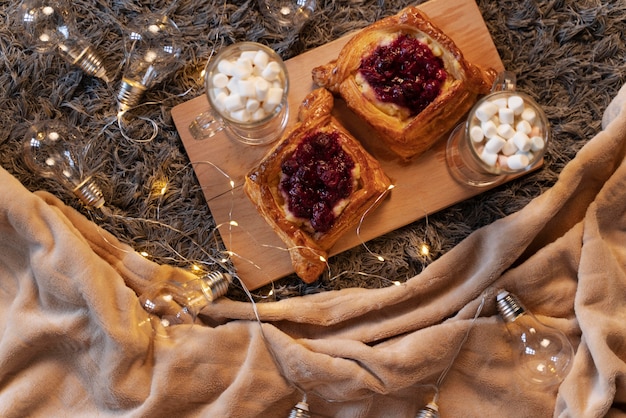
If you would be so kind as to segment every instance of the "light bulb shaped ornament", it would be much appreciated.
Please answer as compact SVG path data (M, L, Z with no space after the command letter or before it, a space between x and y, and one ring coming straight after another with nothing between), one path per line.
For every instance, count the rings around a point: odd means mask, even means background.
M24 0L18 10L18 23L23 27L26 39L38 52L43 53L55 52L68 62L79 67L87 74L98 77L106 82L110 82L102 59L92 46L77 29L75 16L70 4L67 0Z
M439 412L438 407L434 402L429 402L423 409L419 410L415 418L439 418L440 416Z
M498 311L504 322L508 331L512 338L516 354L517 369L522 377L527 381L542 387L549 387L557 385L563 380L571 368L574 354L573 348L567 337L559 330L542 323L529 311L527 311L516 296L506 291L500 291L496 301Z
M260 9L270 25L279 29L284 32L290 32L297 33L312 16L316 9L316 0L258 0Z
M140 304L147 312L160 318L162 326L167 327L180 324L193 324L202 308L211 303L216 299L226 294L233 277L230 274L215 271L204 275L198 278L184 282L179 282L170 280L156 283L146 289L139 297Z
M288 418L310 418L311 416L309 410L309 406L306 400L306 395L301 401L297 403L291 411Z
M105 201L101 189L85 165L85 148L77 130L58 120L47 120L32 124L27 131L23 140L23 155L26 165L34 172L43 177L56 180L77 197L88 207L99 209L104 205Z
M130 48L127 58L118 95L119 110L121 114L139 104L147 90L163 81L179 68L179 60L182 48L181 34L175 23L167 16L156 13L148 13L137 17L133 23L133 28L129 36Z

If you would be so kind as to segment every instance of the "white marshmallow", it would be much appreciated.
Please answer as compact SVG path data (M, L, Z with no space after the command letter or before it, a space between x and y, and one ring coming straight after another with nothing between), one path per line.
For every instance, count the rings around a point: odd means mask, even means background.
M487 164L491 166L495 166L498 159L498 154L496 153L490 153L485 148L481 154L481 159Z
M497 154L498 153L499 153L507 141L499 136L497 135L496 135L489 139L485 145L485 150L488 152Z
M515 131L510 124L500 124L497 128L497 132L502 138L507 139L511 138L515 135Z
M530 139L525 133L521 132L516 132L514 136L511 138L519 150L525 152L529 150L530 150L532 144Z
M493 121L489 120L481 124L481 128L486 138L490 138L497 134L497 127L496 125Z
M277 79L281 72L281 69L279 64L275 61L270 61L265 68L261 73L264 79L268 81L273 81Z
M238 80L237 84L237 88L240 95L240 96L245 97L256 97L256 92L254 80L246 79L244 80Z
M522 119L527 121L531 124L533 124L536 118L536 113L534 109L530 108L525 108L521 115Z
M231 94L239 94L238 85L238 79L235 77L233 77L229 79L229 81L227 87L226 87L230 93Z
M234 68L234 77L241 79L246 79L252 75L253 69L251 61L247 60L238 60Z
M517 115L521 115L524 109L524 100L521 96L515 95L508 97L507 105L509 109L513 110L514 114Z
M500 97L502 98L497 98L492 100L493 103L500 108L504 108L508 106L508 99L505 97Z
M246 109L250 114L254 114L260 107L260 103L257 99L251 98L249 98L246 102Z
M242 51L240 56L239 59L244 60L246 60L252 63L254 62L254 59L257 53L257 51L252 50L250 51Z
M283 97L283 93L284 91L282 88L272 87L268 89L267 96L265 100L265 103L269 105L277 105L281 103Z
M483 141L484 137L484 133L481 127L475 125L470 128L470 138L475 142L479 143Z
M228 76L233 76L234 74L234 63L228 60L224 59L223 59L218 63L217 68L219 72Z
M255 84L256 96L259 101L263 101L266 99L269 88L269 83L264 79L259 77L255 79Z
M515 127L516 131L525 133L526 134L530 134L532 127L530 123L528 121L524 120L520 120Z
M262 70L266 67L268 63L270 58L268 54L264 51L260 50L255 53L253 60L252 60L255 66Z
M514 154L516 155L509 156L507 162L508 165L510 169L515 170L522 169L528 166L530 162L530 161L527 155L523 154Z
M498 158L497 163L500 167L504 167L508 166L508 156L502 154L498 154Z
M476 117L482 122L486 122L487 121L498 112L498 107L493 103L489 101L486 101L480 105L477 109L475 113Z
M539 136L534 136L530 138L531 146L531 150L535 152L539 151L544 149L545 145L545 142L543 137Z
M253 73L252 71L251 77L258 78L262 78L262 73L263 69L255 65L254 67L253 65Z
M505 156L509 156L515 154L518 150L518 149L513 140L513 138L509 138L506 142L501 151Z
M239 110L243 108L244 107L244 103L240 95L238 94L230 94L225 98L224 103L226 109L230 112L234 112Z
M513 124L515 119L515 115L513 110L508 108L500 108L498 112L499 119L501 124L506 124L511 125Z
M229 78L226 74L222 73L215 73L212 79L212 83L213 87L220 88L225 88L228 84Z
M214 105L221 111L225 111L226 109L226 105L225 103L228 96L227 92L221 91L219 93L215 94Z

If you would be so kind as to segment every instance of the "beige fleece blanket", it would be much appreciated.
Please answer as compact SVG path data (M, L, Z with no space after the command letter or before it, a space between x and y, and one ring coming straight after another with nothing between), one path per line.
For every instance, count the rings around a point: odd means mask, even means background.
M438 403L442 417L586 417L623 416L626 412L626 170L623 160L626 149L626 91L624 87L605 114L605 127L563 171L556 185L521 210L476 232L404 285L375 290L350 289L256 305L221 299L203 311L206 319L203 325L179 325L162 330L139 305L137 296L150 282L172 278L187 279L187 272L149 262L48 193L31 193L5 171L0 170L0 417L285 417L305 393L313 417L412 417L432 398L436 381L451 363L451 368L439 388ZM515 377L515 368L506 330L495 310L495 291L502 287L514 293L545 322L565 331L576 349L573 369L559 388L533 391ZM477 319L473 319L484 299L484 305Z

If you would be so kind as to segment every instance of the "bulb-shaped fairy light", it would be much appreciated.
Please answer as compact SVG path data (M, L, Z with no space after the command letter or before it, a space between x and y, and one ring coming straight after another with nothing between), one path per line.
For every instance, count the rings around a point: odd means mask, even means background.
M438 409L438 406L433 402L431 402L422 409L418 411L418 412L415 418L439 418L440 416Z
M104 205L105 201L102 192L85 163L85 147L77 130L58 120L46 120L31 124L23 139L23 155L26 165L34 172L43 177L54 179L64 186L83 202L88 207L99 209Z
M145 92L152 87L162 82L176 70L180 64L179 60L182 48L181 34L175 23L165 15L157 13L148 13L138 16L133 22L133 28L129 36L130 44L127 58L118 95L119 111L122 113L139 104Z
M170 280L155 283L147 288L139 297L140 304L147 312L157 316L161 319L161 324L165 327L180 324L192 324L203 307L227 293L229 286L232 281L232 275L216 271L205 274L189 281L181 282Z
M24 0L18 9L17 22L24 30L27 41L40 53L56 52L68 62L79 67L87 74L101 78L106 82L110 82L102 59L90 44L77 29L76 18L70 4L67 0Z
M504 321L508 331L512 338L517 356L516 360L520 374L528 381L543 387L553 386L559 384L571 369L574 353L573 347L565 335L560 330L546 325L541 322L529 311L524 307L516 296L506 291L501 291L497 296L497 310Z
M302 27L312 16L316 9L316 0L257 0L261 11L269 23L285 32L291 32L295 33L299 32Z
M309 406L307 402L307 398L305 393L302 400L295 405L291 410L288 418L310 418L311 416L309 409Z

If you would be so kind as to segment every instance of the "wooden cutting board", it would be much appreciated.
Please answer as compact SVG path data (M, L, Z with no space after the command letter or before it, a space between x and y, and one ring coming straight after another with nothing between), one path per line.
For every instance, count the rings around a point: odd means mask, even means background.
M187 129L194 116L210 108L204 95L172 108L172 116L192 164L220 233L240 277L249 289L255 289L293 272L289 255L283 243L256 210L243 191L242 186L245 174L263 158L271 146L249 146L237 142L224 132L204 141L195 140ZM363 243L487 190L463 186L454 181L447 171L445 160L446 135L428 152L410 163L401 163L396 159L372 149L366 140L372 133L345 106L343 100L337 99L333 113L380 161L385 171L394 183L395 187L379 208L367 215L359 229L347 233L332 249L331 256ZM500 71L504 68L481 14L474 0L432 0L419 6L457 45L470 62ZM286 61L290 80L290 124L296 122L297 110L303 98L316 87L311 80L311 69L336 58L344 45L350 39L349 35ZM334 275L340 272L329 272Z

